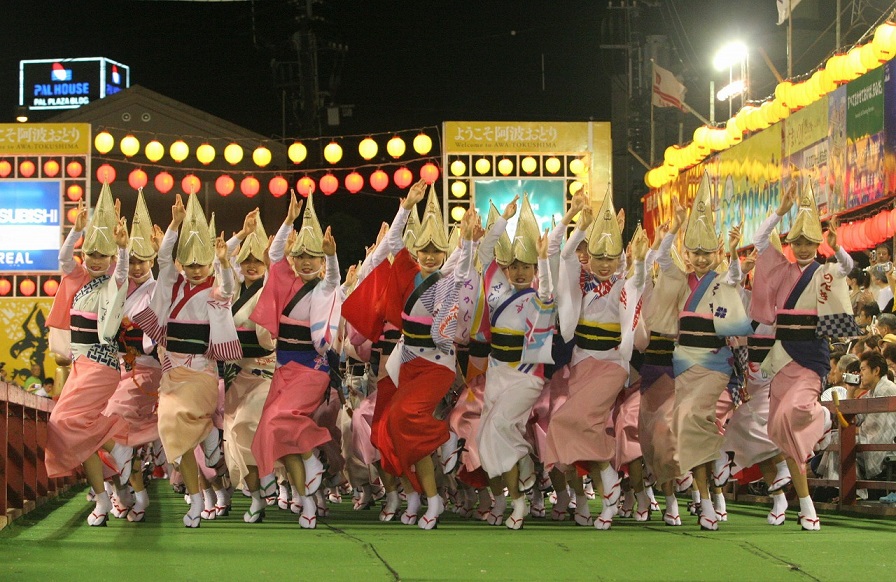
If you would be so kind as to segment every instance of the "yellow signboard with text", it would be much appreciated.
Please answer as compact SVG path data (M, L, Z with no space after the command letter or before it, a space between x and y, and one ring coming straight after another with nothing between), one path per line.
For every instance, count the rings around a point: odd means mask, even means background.
M0 155L43 155L52 154L85 155L90 153L91 143L91 125L86 123L18 123L14 124L0 124Z

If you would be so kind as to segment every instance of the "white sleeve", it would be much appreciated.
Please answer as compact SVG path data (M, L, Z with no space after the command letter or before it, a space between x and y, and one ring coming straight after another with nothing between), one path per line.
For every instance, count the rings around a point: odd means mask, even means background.
M735 254L729 262L729 267L726 273L725 283L730 286L739 286L743 276L739 259Z
M335 290L340 284L341 280L338 259L335 253L333 256L325 255L326 270L324 280L324 289L328 290Z
M283 259L286 253L286 246L289 235L293 228L293 224L283 224L277 232L271 244L269 251L269 257L272 264Z
M220 273L216 273L216 276L220 276L221 283L220 292L223 297L232 298L235 292L234 271L233 269L221 269Z
M656 254L656 262L664 272L676 267L675 266L671 253L673 244L675 239L675 234L671 233L667 233L664 237Z
M753 243L758 253L764 252L770 245L770 237L773 230L780 221L782 217L775 212L773 212L771 216L762 222L757 230L754 234Z
M646 280L646 276L645 261L634 260L633 265L633 275L632 280L634 284L639 290L643 290Z
M244 281L241 271L240 266L236 259L235 251L239 247L241 242L235 235L226 241L227 255L230 261L232 269L236 278L240 282Z
M74 252L75 246L81 236L83 231L77 231L72 228L67 235L59 252L59 265L61 272L65 275L69 274L74 271L77 264L74 258Z
M838 261L840 275L845 278L854 268L855 264L852 258L842 245L840 245L838 250L834 253Z
M482 238L479 245L478 254L481 265L488 265L495 258L495 249L500 238L500 236L506 232L507 220L500 216Z
M568 226L561 221L553 228L549 234L548 241L548 255L549 257L557 255L560 251L563 240L567 230Z
M538 258L538 297L544 302L550 300L554 293L550 265L548 259Z
M561 258L565 261L575 257L575 252L578 246L585 238L585 231L578 228L575 228L573 232L569 237L561 253Z
M118 248L116 267L114 273L114 277L117 285L120 287L126 283L129 270L129 253L127 248Z

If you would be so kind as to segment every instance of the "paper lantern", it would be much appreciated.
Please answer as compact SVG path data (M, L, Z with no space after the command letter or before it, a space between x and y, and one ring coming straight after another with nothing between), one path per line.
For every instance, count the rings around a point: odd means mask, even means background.
M227 162L232 165L237 165L242 161L244 154L243 149L238 143L229 143L224 150L224 157Z
M369 181L371 186L375 191L380 192L384 191L388 186L388 175L382 169L378 169L372 173Z
M741 141L743 137L743 133L737 125L736 119L732 117L727 121L726 126L726 132L728 135L729 143L737 143Z
M556 157L549 157L545 162L545 169L551 174L556 174L560 170L561 166L560 160Z
M19 173L21 177L29 178L33 176L36 170L36 167L33 161L29 160L24 160L19 165Z
M572 174L576 175L580 175L584 173L585 169L585 165L581 158L576 158L571 160L569 164L569 169Z
M217 192L222 196L227 196L232 193L235 187L235 183L232 177L228 175L221 175L216 179L215 186Z
M278 198L282 196L288 191L289 184L287 180L281 176L275 176L269 181L268 188L273 196Z
M19 286L19 291L22 295L27 296L31 296L35 293L36 289L36 285L33 279L28 278L20 281Z
M885 22L876 28L871 45L872 44L879 62L883 63L893 58L896 53L896 24L889 22Z
M823 233L822 241L818 248L818 253L827 258L835 254L833 250L827 243L827 235L829 231L825 230Z
M148 177L145 171L139 168L133 170L129 173L128 180L129 185L136 190L138 190L146 186L148 182Z
M12 285L9 279L4 278L0 280L0 295L4 296L8 295L11 291Z
M570 182L569 186L568 191L570 195L575 195L579 191L583 189L583 183L577 180L573 180L575 181Z
M305 160L307 156L307 148L300 142L295 142L289 146L287 153L289 158L294 164L298 164Z
M303 176L297 183L297 189L300 194L305 197L310 196L314 192L315 188L315 183L313 179L307 176Z
M456 181L451 184L450 190L452 194L455 198L462 198L466 195L467 191L467 186L465 182L460 180Z
M466 166L464 162L460 160L455 160L450 164L449 168L452 175L458 177L464 175L466 172Z
M174 180L172 176L167 172L164 171L156 175L154 179L154 184L156 188L160 193L164 194L168 192L173 188L174 184Z
M207 143L203 143L197 148L196 153L196 157L198 161L204 165L208 165L214 160L216 156L216 152L213 146Z
M776 86L774 93L776 99L786 106L788 105L791 96L791 92L793 85L790 81L783 81Z
M45 295L50 296L55 296L59 286L59 282L55 279L50 278L50 279L45 280L42 286Z
M889 210L883 210L872 218L874 239L875 244L881 243L890 238L891 232L889 229Z
M253 152L252 157L255 164L259 167L266 167L271 161L272 155L269 149L263 146L258 146Z
M403 166L396 170L393 176L393 179L396 186L403 189L409 187L413 179L413 175L409 169Z
M137 154L140 150L140 142L134 135L128 134L120 141L119 147L122 153L127 157L131 157Z
M48 160L44 163L43 170L43 174L48 177L53 177L57 176L60 170L60 166L58 161L54 160Z
M530 156L525 156L521 161L520 165L522 170L527 174L531 174L537 170L538 165L537 161L534 157Z
M343 153L342 148L336 141L331 141L324 149L323 155L325 160L331 164L337 164L342 159Z
M860 58L863 66L869 71L878 67L882 64L878 59L877 54L874 47L873 42L869 42L860 47Z
M400 158L404 154L406 149L406 145L403 139L396 135L391 138L387 143L387 151L389 155L396 159Z
M6 160L2 160L0 163L0 177L5 178L11 174L12 170L12 166L10 162Z
M507 158L503 158L498 162L497 166L498 172L505 176L509 175L513 172L514 168L513 161Z
M80 185L76 184L70 184L66 189L66 197L71 201L77 202L81 200L83 196L83 189Z
M420 175L423 180L428 184L432 184L438 179L439 175L439 170L437 166L432 162L428 162L421 167L420 171Z
M344 183L346 188L350 193L354 194L358 192L363 188L364 182L364 178L358 172L354 171L349 174L345 177Z
M106 154L111 151L114 146L114 138L108 131L102 131L95 136L94 143L95 149L101 154Z
M329 173L320 178L319 185L321 192L328 196L332 195L338 188L339 184L338 180L333 174Z
M709 148L709 133L710 129L706 126L700 126L694 131L693 136L693 142L699 147Z
M116 171L111 165L107 164L103 164L97 169L96 176L98 181L102 183L111 183L115 181L116 177Z
M476 172L482 175L489 173L491 168L491 164L488 158L482 157L477 160L474 165Z
M360 156L365 160L371 160L378 154L378 143L370 137L367 137L360 142L358 147Z
M432 147L432 141L430 137L426 134L422 132L416 136L412 142L413 148L419 155L423 156L429 153Z
M164 156L165 150L163 145L157 140L152 140L144 147L144 152L148 160L155 163L161 160Z
M241 180L240 187L241 192L248 198L251 198L258 194L260 187L259 181L255 177L251 176L247 176Z
M192 174L189 174L182 179L181 187L183 191L188 194L191 194L199 192L201 188L201 182L198 177Z
M66 213L67 220L70 224L74 224L77 217L79 211L77 207L74 207L69 209Z
M452 219L458 222L462 220L466 213L466 208L462 206L455 206L451 209L450 214Z
M169 155L174 161L179 163L185 160L189 155L189 146L182 140L175 140L169 148Z

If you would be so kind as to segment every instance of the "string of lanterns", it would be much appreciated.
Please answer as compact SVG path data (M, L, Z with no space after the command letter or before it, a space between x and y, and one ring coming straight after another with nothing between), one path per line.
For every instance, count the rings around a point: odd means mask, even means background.
M199 191L203 182L196 174L212 171L219 174L214 181L216 192L225 197L234 192L239 179L239 188L243 195L252 198L260 192L262 183L254 174L275 174L267 180L267 188L274 197L284 196L291 186L283 173L291 173L290 169L264 170L272 161L271 149L263 144L252 150L251 159L256 168L250 172L235 169L244 176L235 178L218 170L158 166L160 170L151 181L159 192L166 193L175 187L175 178L169 170L187 171L180 184L185 192ZM295 168L305 174L296 184L296 190L306 197L317 188L327 196L337 191L341 185L353 195L364 188L365 178L358 170L375 167L366 180L375 191L382 192L390 184L390 175L382 169L383 164L374 164L337 168L341 172L346 172L341 181L330 168ZM116 170L109 162L134 164L138 166L128 174L128 184L135 189L144 188L150 181L150 177L137 160L133 160L141 151L141 140L133 133L127 133L117 144L125 159L99 157L105 162L96 169L97 181L110 183L116 180ZM307 160L308 146L304 143L330 139L323 149L323 159L333 167L343 159L343 146L334 138L313 138L309 140L296 140L287 147L287 158L297 167ZM166 154L179 165L190 157L190 146L181 138L174 139L167 148L153 135L143 148L143 153L150 162L157 164L163 160ZM420 159L419 177L431 185L439 176L438 156L428 156L433 146L432 138L421 129L410 144ZM407 152L407 144L398 132L390 132L384 148L391 158L398 160ZM224 140L229 142L223 149L223 159L232 166L238 166L243 160L247 151L235 140ZM220 150L205 139L194 151L195 158L203 166L209 166L217 157ZM365 136L358 144L358 153L363 160L371 161L379 154L380 147L373 134ZM103 156L113 153L115 138L106 128L94 137L94 148ZM414 173L404 164L391 173L391 182L400 188L407 188L414 180ZM324 172L317 181L307 174Z
M648 171L643 179L649 188L659 188L675 180L681 171L696 165L713 153L725 150L741 142L745 134L760 131L788 117L792 113L814 103L837 88L882 65L896 56L896 23L887 21L876 28L871 41L851 48L846 52L838 52L803 80L786 80L778 84L772 96L760 104L746 105L721 126L701 126L694 131L693 139L688 145L672 145L665 150L663 164Z

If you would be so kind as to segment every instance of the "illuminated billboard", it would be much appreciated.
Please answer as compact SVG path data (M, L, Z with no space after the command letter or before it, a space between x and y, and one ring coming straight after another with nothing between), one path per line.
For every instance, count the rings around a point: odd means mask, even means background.
M84 58L21 60L19 67L19 105L24 106L31 110L51 110L74 109L116 93L130 86L130 70L128 66L103 57Z
M62 229L62 182L58 180L15 180L0 182L0 272L58 272L58 258Z

